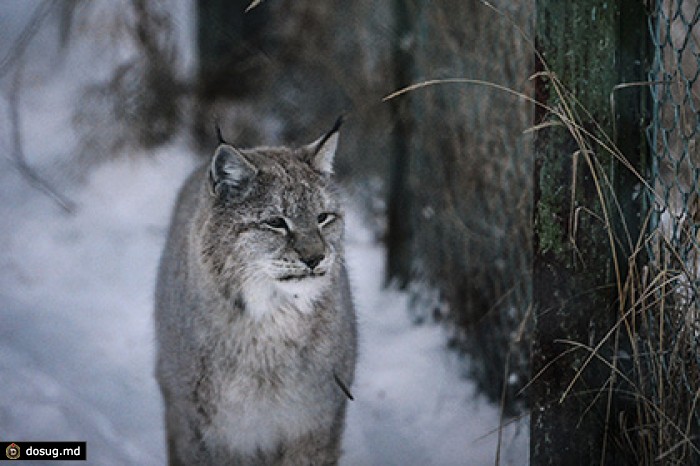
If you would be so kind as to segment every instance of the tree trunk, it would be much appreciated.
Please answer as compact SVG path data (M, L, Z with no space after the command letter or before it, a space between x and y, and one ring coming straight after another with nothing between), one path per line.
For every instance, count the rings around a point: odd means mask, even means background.
M250 4L250 0L209 0L196 3L197 13L197 42L199 66L198 74L199 92L201 98L208 99L219 97L240 97L251 93L259 82L260 75L255 70L260 59L267 9L264 3L248 13L244 13L246 7Z
M639 237L644 195L633 196L641 182L610 153L584 135L593 153L586 153L567 129L560 126L541 129L535 136L535 217L533 289L536 310L531 358L531 465L623 465L630 462L614 440L617 420L622 401L614 391L615 383L611 368L578 344L592 349L602 342L597 355L614 364L615 337L606 338L619 316L619 284L624 282L632 245ZM579 0L568 2L557 0L537 0L536 44L549 69L573 95L562 99L549 77L540 76L536 84L537 102L552 108L581 103L574 115L583 130L602 138L604 132L612 137L631 163L639 169L644 166L644 116L646 87L631 87L614 91L619 83L645 81L647 18L641 1L623 0ZM536 125L551 119L542 107L537 107L535 119ZM611 110L611 95L615 98L615 116ZM538 60L538 71L544 71L544 65ZM588 155L596 168L590 169ZM619 267L614 267L614 253Z
M391 159L389 170L390 177L388 194L387 273L387 281L396 280L401 288L406 286L411 277L411 265L412 261L411 246L412 237L411 232L412 217L411 206L411 188L409 184L411 123L410 95L392 100L392 110L395 124L392 136L393 140ZM394 0L393 5L396 35L393 46L392 55L394 71L394 81L397 88L411 84L412 79L413 65L410 48L413 21L415 14L413 3L402 0Z
M213 138L213 124L218 116L212 105L219 99L237 100L258 95L266 82L264 45L264 29L267 22L267 6L265 2L247 13L245 11L251 0L208 0L196 2L196 32L198 59L197 82L196 92L198 105L194 108L198 115L194 118L193 136L202 148L210 148Z

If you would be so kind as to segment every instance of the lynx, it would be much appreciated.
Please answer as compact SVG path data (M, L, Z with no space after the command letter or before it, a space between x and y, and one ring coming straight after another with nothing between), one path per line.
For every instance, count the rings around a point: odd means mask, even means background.
M344 261L343 243L344 215L332 177L332 165L338 141L340 119L327 135L301 148L265 147L239 150L221 139L211 161L191 175L180 192L160 264L156 289L155 317L157 348L156 376L164 399L169 461L170 465L333 465L339 458L347 399L352 397L347 387L353 382L356 356L356 321Z

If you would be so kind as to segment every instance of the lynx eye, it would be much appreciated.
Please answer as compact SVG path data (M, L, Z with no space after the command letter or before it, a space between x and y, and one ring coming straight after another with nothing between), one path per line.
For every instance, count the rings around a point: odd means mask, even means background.
M324 226L332 222L336 217L336 215L331 213L322 213L318 215L317 220L320 227Z
M263 221L263 225L271 229L284 232L288 231L288 225L284 218L280 217L274 217L267 220Z

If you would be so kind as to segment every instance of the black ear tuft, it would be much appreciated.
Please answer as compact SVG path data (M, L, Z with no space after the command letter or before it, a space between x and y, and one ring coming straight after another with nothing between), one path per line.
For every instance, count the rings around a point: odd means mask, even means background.
M304 159L310 164L313 169L322 174L329 175L333 174L333 162L338 143L339 129L343 122L342 114L336 121L332 129L323 136L315 141L303 147Z
M218 119L214 120L215 132L218 140L218 144L227 144L227 143L224 139L222 133Z
M315 156L328 140L335 134L339 131L341 126L344 121L344 115L340 115L336 120L331 130L326 133L320 140L316 149Z

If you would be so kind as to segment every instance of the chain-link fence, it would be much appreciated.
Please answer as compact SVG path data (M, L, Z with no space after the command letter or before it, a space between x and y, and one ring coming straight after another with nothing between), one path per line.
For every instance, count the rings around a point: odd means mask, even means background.
M659 0L654 6L649 20L655 56L650 74L653 116L648 130L651 158L652 212L647 246L650 252L648 276L644 277L646 289L650 291L639 327L638 339L640 359L635 376L637 404L638 444L661 457L663 464L700 464L700 313L698 307L700 295L699 257L700 209L700 150L698 143L700 132L700 4L695 0Z
M410 223L410 277L439 291L440 304L433 308L426 304L424 291L418 290L418 311L433 311L434 316L447 318L454 333L451 344L470 356L470 371L482 391L498 404L505 394L507 411L513 412L522 396L520 390L528 380L528 339L522 326L530 301L531 278L532 158L529 136L525 132L532 124L532 106L495 86L499 85L527 94L533 63L532 50L518 28L529 30L535 2L494 1L493 8L478 0L460 0L436 2L417 0L406 3L411 23L403 42L408 49L411 62L410 83L453 78L468 78L482 82L441 83L418 89L401 98L409 99L407 142L408 165L405 186L396 196L409 210L394 205L400 218Z

